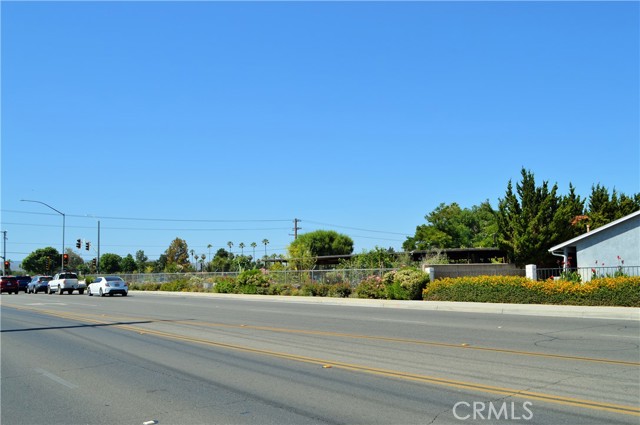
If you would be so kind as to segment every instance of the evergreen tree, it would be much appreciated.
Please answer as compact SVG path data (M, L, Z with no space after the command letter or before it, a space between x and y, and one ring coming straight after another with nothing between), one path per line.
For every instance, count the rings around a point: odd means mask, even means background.
M501 249L505 250L511 261L518 265L533 264L550 267L555 266L557 259L548 253L548 248L567 239L567 236L576 231L571 228L572 216L581 212L580 205L580 199L573 194L561 199L557 194L557 183L550 187L548 182L544 181L541 186L537 187L533 173L523 168L521 172L522 178L521 182L516 185L516 194L513 190L512 182L509 181L505 197L499 200L498 223L498 244Z

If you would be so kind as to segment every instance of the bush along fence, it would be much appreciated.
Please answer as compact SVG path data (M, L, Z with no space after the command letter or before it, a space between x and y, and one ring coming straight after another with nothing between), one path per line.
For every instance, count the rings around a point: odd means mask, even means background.
M427 272L414 268L403 268L395 270L338 270L315 273L311 271L286 272L272 272L264 270L248 270L241 273L201 273L164 275L162 279L145 279L138 275L136 281L126 278L131 290L187 291L244 294L344 297L405 300L450 301L537 304L549 304L640 307L640 276L613 275L592 275L589 281L582 281L569 274L551 277L543 281L520 276L473 276L435 279L431 282Z

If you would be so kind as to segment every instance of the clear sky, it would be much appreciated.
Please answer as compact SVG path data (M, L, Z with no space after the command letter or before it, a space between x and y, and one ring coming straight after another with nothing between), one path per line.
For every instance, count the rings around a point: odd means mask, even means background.
M16 263L40 247L62 248L62 216L44 206L19 200L39 200L66 214L66 247L73 247L78 238L96 243L98 219L101 225L101 253L132 254L142 248L150 259L157 259L177 236L202 255L234 243L232 251L253 254L250 243L257 242L256 255L264 255L263 239L268 239L267 254L284 253L293 236L294 217L300 219L301 233L320 229L335 230L353 237L356 253L376 246L400 249L403 242L438 204L456 202L467 209L488 199L495 208L509 181L518 182L523 167L533 172L538 182L558 183L560 194L567 194L570 181L584 198L596 183L629 195L640 192L639 2L277 2L1 2L2 82L1 230L7 232L7 257ZM80 254L88 261L96 253L84 251Z

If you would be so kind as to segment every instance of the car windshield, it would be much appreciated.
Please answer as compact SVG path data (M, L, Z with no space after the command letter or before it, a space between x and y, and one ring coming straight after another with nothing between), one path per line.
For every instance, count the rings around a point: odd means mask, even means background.
M40 278L39 281L42 282L47 282L53 279L50 277L42 277L44 278Z
M66 274L61 274L60 277L62 279L74 279L78 277L75 274L71 273L64 273Z

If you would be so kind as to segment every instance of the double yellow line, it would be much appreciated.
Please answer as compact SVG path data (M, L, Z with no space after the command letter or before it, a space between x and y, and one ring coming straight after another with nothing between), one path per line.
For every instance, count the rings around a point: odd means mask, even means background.
M298 355L250 347L241 345L218 342L206 339L186 336L174 333L147 329L122 323L100 320L83 315L20 307L13 307L20 310L26 310L57 317L104 325L110 325L143 335L149 335L171 340L180 341L256 354L322 366L423 383L439 385L459 389L527 399L569 406L610 412L627 415L640 416L640 407L616 404L516 389L441 378L432 376L379 368L343 362ZM632 362L608 361L604 359L592 359L580 357L548 355L541 353L531 353L485 348L483 350L497 351L515 354L540 355L540 356L589 361L600 361L635 366L639 364ZM355 337L352 335L326 332L310 331L290 331L300 333ZM254 326L236 326L244 328L275 331L280 328L274 328ZM391 338L359 336L365 338L407 342L407 340ZM430 345L437 345L459 347L453 344L426 343ZM200 326L203 322L189 322ZM234 325L215 325L234 327ZM182 323L187 321L170 321ZM132 319L141 321L146 319ZM408 340L418 343L419 341Z

